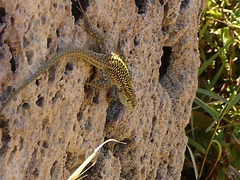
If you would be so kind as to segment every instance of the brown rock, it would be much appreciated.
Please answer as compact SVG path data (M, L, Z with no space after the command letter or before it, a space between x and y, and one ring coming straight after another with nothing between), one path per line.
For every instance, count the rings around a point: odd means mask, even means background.
M117 50L119 43L122 48L131 74L133 86L136 92L138 103L137 107L131 111L123 107L119 102L107 103L105 90L100 90L99 96L89 105L88 90L84 89L84 85L94 72L92 66L80 60L64 58L42 75L16 96L2 113L4 118L0 120L0 179L67 179L72 172L104 139L113 138L128 143L124 145L112 143L104 146L93 169L87 172L89 179L180 179L187 139L183 130L189 121L192 104L197 86L197 71L199 64L197 34L199 20L204 1L190 0L178 1L174 0L130 1L121 0L109 1L101 1L91 0L87 9L87 13L93 24L106 37L105 42L109 52ZM0 93L2 102L19 86L57 52L57 48L79 47L98 51L99 49L95 39L84 30L84 19L77 19L77 13L72 11L71 1L61 0L48 1L34 0L1 0L0 5L0 61Z

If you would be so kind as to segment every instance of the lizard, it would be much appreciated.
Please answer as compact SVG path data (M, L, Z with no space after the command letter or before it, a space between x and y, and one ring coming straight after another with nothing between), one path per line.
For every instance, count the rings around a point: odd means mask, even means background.
M37 71L18 88L12 93L2 105L0 109L0 115L2 112L16 95L25 88L32 82L37 79L40 75L48 69L54 64L62 57L72 57L80 59L85 61L99 69L103 71L109 78L110 84L116 86L118 94L119 99L121 103L130 109L133 109L136 105L136 97L135 93L131 84L129 69L125 63L119 55L113 52L107 53L99 53L89 50L82 49L78 48L70 48L62 51L58 53L54 56L48 61ZM82 7L80 2L78 1L80 8L79 10L81 11L85 19L86 23L86 27L90 34L102 41L103 39L100 34L92 26L88 17Z

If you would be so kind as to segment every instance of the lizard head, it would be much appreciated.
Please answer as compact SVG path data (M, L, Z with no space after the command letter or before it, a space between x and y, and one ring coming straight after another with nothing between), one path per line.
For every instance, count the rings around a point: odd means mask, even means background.
M137 103L135 94L132 88L130 87L131 88L126 91L122 90L124 89L118 91L119 99L122 104L132 110L136 105Z

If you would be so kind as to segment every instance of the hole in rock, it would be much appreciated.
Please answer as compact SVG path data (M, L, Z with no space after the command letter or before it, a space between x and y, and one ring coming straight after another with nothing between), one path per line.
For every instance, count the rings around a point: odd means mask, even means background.
M182 9L180 10L186 9L190 2L190 0L183 0L181 3L180 9Z
M80 17L81 15L82 17L82 13L79 9L79 6L78 1L74 0L71 0L72 4L72 14L74 17L76 23L79 19ZM85 12L86 8L90 5L89 4L88 0L80 0L81 5L83 8Z
M10 86L8 86L5 91L4 89L0 97L0 101L2 101L2 102L6 100L8 98L12 91L12 87Z
M168 3L167 2L164 6L164 14L166 15L168 13L169 7Z
M0 23L3 23L5 21L3 20L5 15L6 15L5 10L3 7L0 7Z
M12 57L10 61L11 65L11 70L14 74L16 72L17 66L16 61L14 57Z
M52 38L47 38L47 48L51 47L50 46L51 41L52 43Z
M48 148L49 146L48 142L45 140L44 140L42 144L43 148Z
M140 37L136 36L134 39L134 46L136 46L140 44Z
M90 120L89 118L85 125L85 129L88 131L91 131L93 128L93 126L91 122L91 118Z
M55 76L56 68L54 65L50 67L49 70L48 82L53 83L55 79Z
M113 122L117 121L120 114L123 110L124 109L124 105L118 100L116 101L111 101L107 110L107 114L106 121L107 123L112 122Z
M72 71L73 69L73 63L69 62L68 62L65 67L65 74L67 74L67 71Z
M164 5L164 1L166 0L159 0L159 2L161 5L162 7Z
M35 83L38 87L40 84L40 80L38 79L37 80L36 78Z
M78 112L80 113L77 113L77 121L80 122L83 117L83 113L82 112Z
M57 28L56 33L57 37L60 37L60 34L58 29Z
M99 93L95 94L95 96L93 98L93 103L94 103L98 104L99 102Z
M59 98L61 94L60 91L58 91L54 94L56 95L52 98L52 102L55 103L56 103L58 98Z
M53 176L58 163L58 161L55 161L52 166L50 170L50 172L51 178Z
M159 78L159 82L161 78L166 74L167 70L168 66L169 68L170 62L170 57L172 52L172 48L170 47L165 47L167 46L163 47L163 54L161 58L161 65L159 69L159 75L160 73Z
M37 106L42 107L43 107L44 97L43 97L40 95L38 95L38 100L36 102Z
M23 109L29 109L30 108L30 104L28 103L23 103L22 106Z
M138 14L142 14L146 12L146 0L135 0L135 3L138 8Z
M35 169L32 174L33 174L33 175L35 178L38 177L39 173L39 171L36 167Z
M20 136L20 141L19 145L20 143L19 150L20 151L23 149L24 141L23 137Z
M33 64L32 63L32 60L34 56L34 52L32 51L27 51L26 54L27 60L29 65Z
M2 155L6 153L9 147L8 148L8 143L11 139L11 137L9 133L9 120L4 120L0 118L0 127L2 132L1 139L2 145L0 149L0 155L2 158Z

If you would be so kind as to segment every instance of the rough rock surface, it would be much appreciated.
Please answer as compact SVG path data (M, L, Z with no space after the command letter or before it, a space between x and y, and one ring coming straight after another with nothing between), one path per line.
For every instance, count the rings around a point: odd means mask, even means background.
M112 138L127 142L127 146L113 143L104 146L100 153L96 164L87 174L89 179L179 179L181 174L187 140L184 129L188 122L197 84L197 69L199 65L197 41L197 31L204 0L135 0L117 0L113 1L103 0L90 0L87 6L87 13L93 24L105 36L105 43L108 51L116 51L120 43L131 73L132 83L136 93L138 104L134 110L130 110L124 107L117 101L109 104L106 100L106 90L102 89L92 103L89 103L88 89L84 88L84 84L89 80L94 73L94 68L85 62L68 58L63 58L35 81L17 95L2 113L5 118L0 121L0 174L2 179L67 179L72 172L104 139ZM79 18L75 8L70 0L1 0L0 5L0 62L0 94L2 103L18 87L60 49L71 47L79 47L99 51L96 40L84 30L84 19Z

